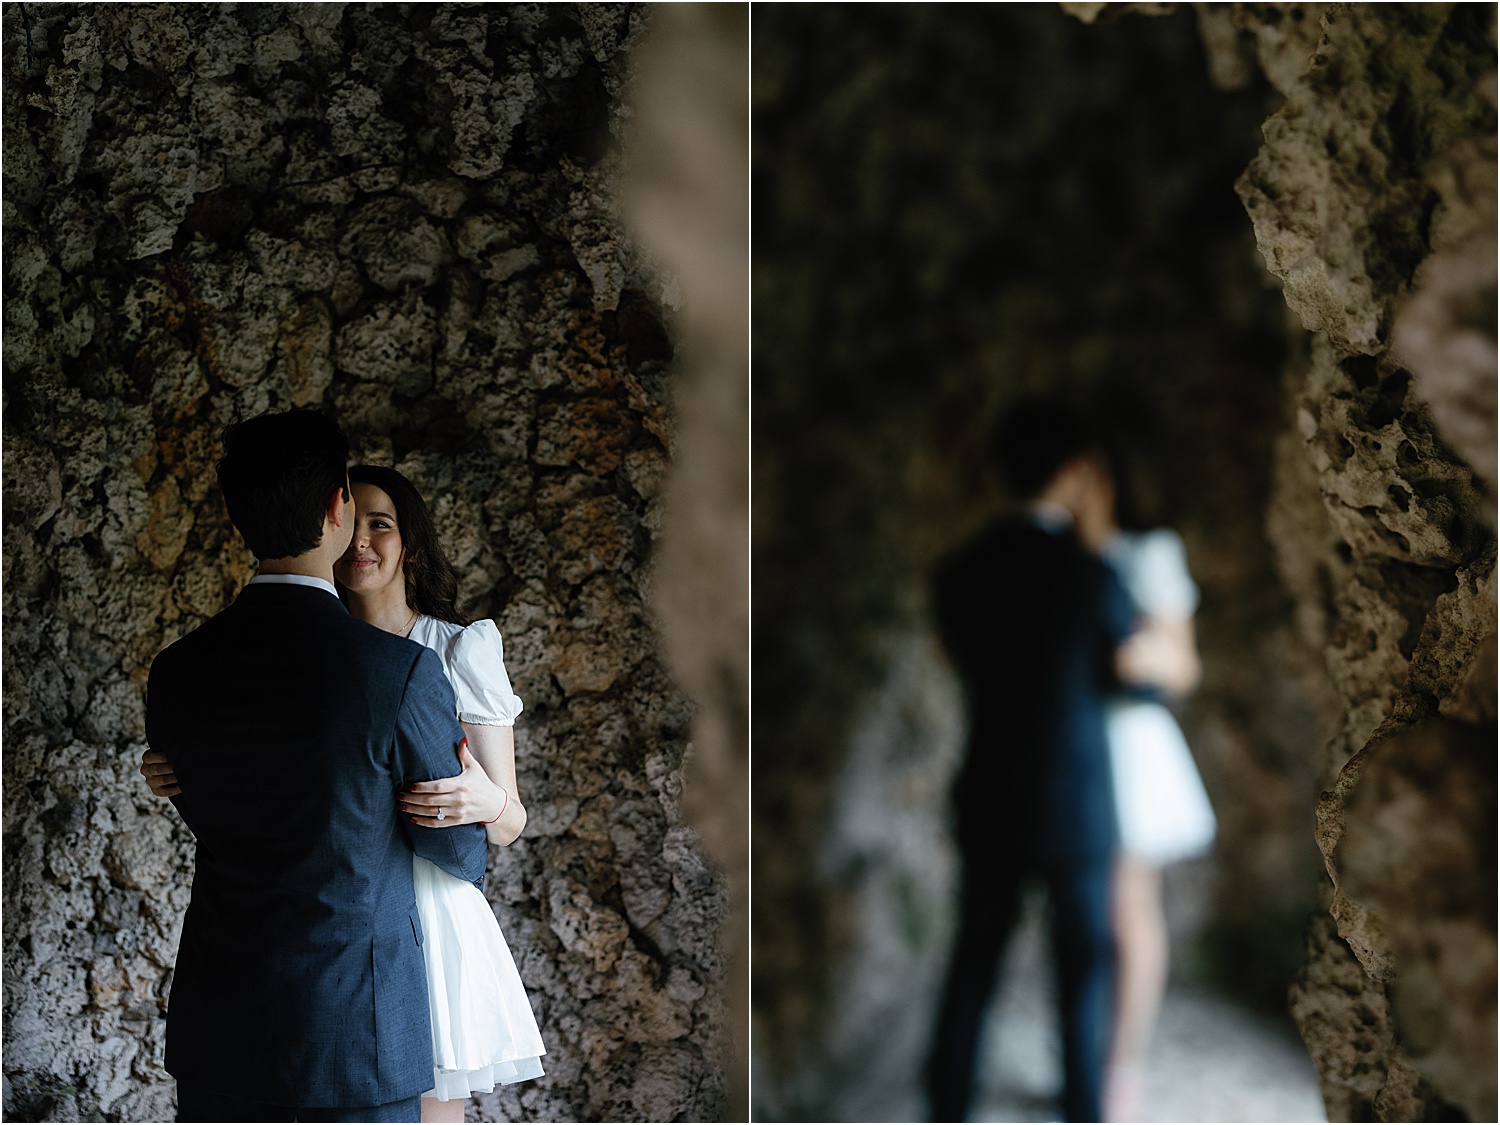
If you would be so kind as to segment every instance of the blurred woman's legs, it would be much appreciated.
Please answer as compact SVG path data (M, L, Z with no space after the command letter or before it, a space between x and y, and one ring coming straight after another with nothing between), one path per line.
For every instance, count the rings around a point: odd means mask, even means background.
M1165 987L1168 964L1168 938L1161 893L1161 869L1123 856L1115 868L1114 918L1118 955L1115 1021L1105 1091L1105 1121L1139 1121L1144 1107L1144 1061Z

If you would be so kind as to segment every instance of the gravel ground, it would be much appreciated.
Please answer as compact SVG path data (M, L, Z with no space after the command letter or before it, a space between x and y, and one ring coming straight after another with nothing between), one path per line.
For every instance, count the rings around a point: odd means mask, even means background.
M1315 1072L1292 1026L1251 1011L1201 986L1173 982L1167 993L1147 1064L1145 1122L1326 1122ZM1061 1121L1055 1101L1062 1080L1051 970L1039 900L1033 900L1008 954L988 1026L980 1093L971 1121Z

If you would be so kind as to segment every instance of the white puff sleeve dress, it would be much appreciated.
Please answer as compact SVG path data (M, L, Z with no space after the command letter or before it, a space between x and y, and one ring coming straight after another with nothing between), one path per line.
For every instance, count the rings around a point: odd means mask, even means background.
M492 1090L496 1086L542 1076L540 1057L545 1051L533 1012L514 962L489 902L478 888L414 856L414 885L421 924L431 1015L435 1076L433 1095L444 1101ZM504 668L501 637L493 621L483 620L464 627L422 615L415 624L409 638L436 651L453 686L460 721L481 725L512 725L522 708Z
M1107 726L1122 850L1128 857L1159 866L1205 853L1216 836L1216 820L1195 763L1175 717L1164 704L1150 700L1123 698L1112 701L1107 710ZM1198 606L1199 592L1188 571L1184 546L1179 536L1168 528L1142 533L1117 533L1104 548L1104 555L1139 608L1149 617L1190 618Z

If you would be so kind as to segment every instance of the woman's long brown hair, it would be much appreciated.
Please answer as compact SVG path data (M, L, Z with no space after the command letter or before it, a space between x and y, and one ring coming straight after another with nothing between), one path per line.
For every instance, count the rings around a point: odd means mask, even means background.
M469 625L469 619L460 614L456 607L458 585L454 571L441 547L429 509L415 486L403 475L394 469L380 466L358 465L348 470L351 484L366 483L386 491L396 508L395 514L404 549L403 567L407 604L416 612L458 625Z

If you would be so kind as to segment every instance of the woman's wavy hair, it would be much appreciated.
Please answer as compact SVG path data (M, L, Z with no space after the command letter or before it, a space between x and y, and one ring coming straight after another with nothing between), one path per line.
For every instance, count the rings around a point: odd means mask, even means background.
M406 477L394 469L380 466L359 465L349 468L350 484L367 483L383 490L391 497L396 509L395 514L404 549L403 568L408 606L419 613L454 624L467 625L471 622L456 609L458 585L454 570L441 547L430 511L418 490Z

